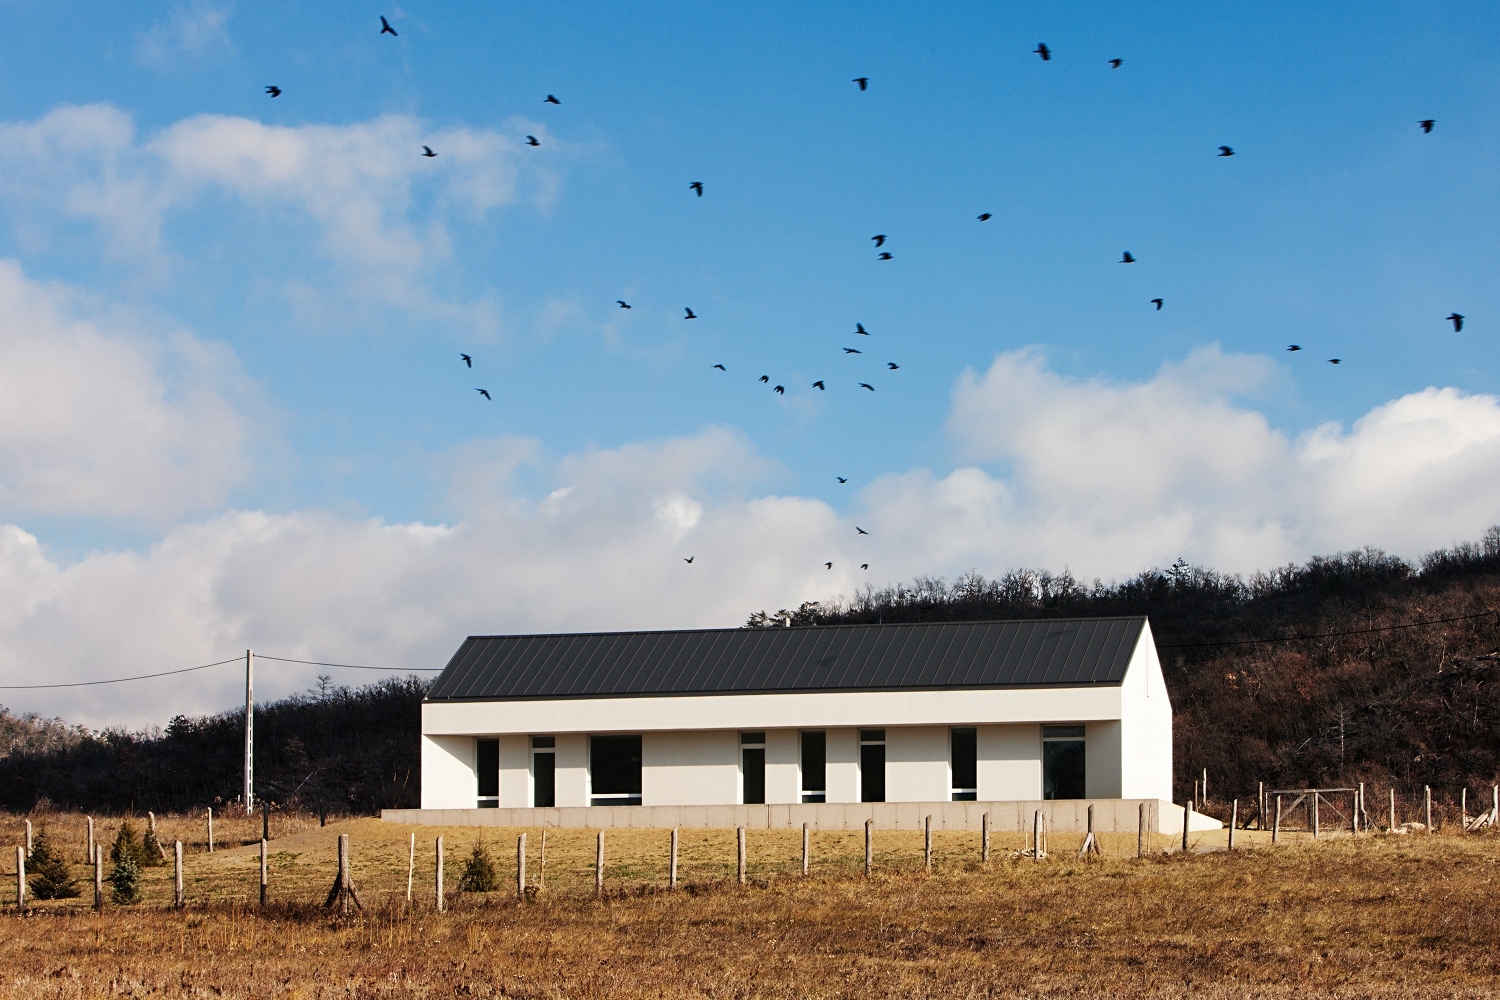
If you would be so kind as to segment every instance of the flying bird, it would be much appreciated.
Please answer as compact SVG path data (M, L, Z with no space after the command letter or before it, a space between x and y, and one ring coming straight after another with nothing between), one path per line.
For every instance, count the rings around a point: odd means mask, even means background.
M1155 298L1150 300L1155 306L1156 310L1159 311L1162 309L1164 300L1161 298Z
M1301 346L1296 344L1292 344L1285 349L1289 352L1298 352L1302 350Z
M685 563L692 564L695 557L685 557L684 560Z
M860 354L863 352L859 349L847 348L847 347L842 349L847 354Z
M831 570L832 566L832 562L826 562L825 565L826 569Z
M1128 250L1123 253L1122 259L1118 263L1127 264L1136 262L1136 260Z
M1224 145L1219 146L1220 153L1216 154L1220 157L1230 157L1235 155L1234 151L1231 146Z
M871 391L875 391L873 386L867 383L859 383L860 386L867 389Z
M728 372L724 365L720 364L716 364L711 367L719 370Z
M482 395L488 400L492 400L490 393L484 389L480 388L475 390Z
M382 26L380 34L389 34L394 37L398 37L398 33L391 26L385 16L381 15L380 19Z
M812 387L817 389L821 391L826 391L826 387L823 380L819 380L812 383Z
M1108 61L1112 69L1118 69L1122 64L1123 60L1119 58L1113 58Z
M779 394L784 394L785 390L784 386L778 385L774 387L773 391Z
M870 335L863 326L862 323L856 322L856 333L860 335L864 335L868 336Z
M1038 54L1043 61L1049 61L1051 57L1051 51L1047 45L1043 42L1038 45L1037 49L1033 50L1034 54Z
M556 105L560 105L560 102L554 95L548 94L543 102Z
M870 533L863 529L858 526L856 526L857 533L861 535L867 535Z
M879 256L879 260L891 260L893 255L889 252L882 252Z
M690 183L690 188L696 192L697 196L701 198L703 195L703 183L695 181L695 182Z
M689 320L696 319L696 315L690 307L685 307L685 319Z
M429 146L423 145L423 152L421 155L427 158L432 158L438 156Z
M977 217L979 221L983 222L988 220L992 218L992 213L986 212L981 214Z
M1334 364L1336 365L1341 363L1341 359L1338 358L1328 359L1330 364Z
M769 375L762 375L758 381L765 383L769 382Z
M1456 312L1451 314L1446 318L1453 323L1454 328L1454 332L1461 332L1465 316Z
M841 484L847 484L847 477L836 477L837 481Z
M899 369L899 365L893 362L888 362L887 365L889 370L895 370Z
M868 570L869 566L869 564L865 563L867 564L861 564L861 569L864 570Z
M460 357L465 362L467 367L472 368L472 359L470 355L466 354L461 354Z
M617 300L617 303L620 308L628 310L632 308L626 301L622 300Z
M887 238L886 234L878 234L870 238L874 241L877 248L882 247Z
M278 86L272 85L265 88L265 93L269 94L273 99L279 97L283 91Z
M528 146L536 147L540 145L540 143L534 135L526 135L526 142Z
M1430 134L1433 130L1436 121L1429 119L1420 121L1419 124L1424 134Z
M854 78L852 82L855 82L858 86L860 91L867 91L868 78L864 77Z

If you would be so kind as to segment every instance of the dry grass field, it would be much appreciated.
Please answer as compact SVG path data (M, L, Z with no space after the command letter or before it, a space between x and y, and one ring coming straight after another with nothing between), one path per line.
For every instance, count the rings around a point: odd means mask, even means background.
M938 834L933 872L923 870L921 833L877 833L875 875L864 877L861 834L814 834L812 875L801 878L798 832L750 831L748 886L736 885L734 831L682 831L679 891L666 891L666 831L609 831L605 899L594 899L592 831L549 831L544 886L523 904L515 896L515 830L484 831L505 883L501 892L473 897L455 892L463 860L479 833L473 829L406 828L368 819L332 822L274 817L270 850L271 905L257 908L259 821L217 819L215 853L206 854L201 818L163 817L158 826L163 841L185 840L188 907L171 909L171 867L146 869L144 902L93 914L90 885L81 900L34 903L25 918L15 915L13 858L22 820L5 816L0 822L9 906L0 921L0 989L5 997L196 996L267 997L522 996L526 997L771 996L1240 997L1493 996L1500 991L1500 836L1453 834L1289 839L1273 849L1260 834L1238 834L1235 853L1222 852L1224 833L1195 835L1193 851L1136 858L1134 837L1106 837L1101 860L1077 860L1078 835L1053 834L1046 860L1016 857L1022 838L996 835L991 863L981 865L976 835ZM337 833L351 835L353 878L366 909L344 919L319 907L335 874ZM52 815L47 826L86 880L81 817ZM442 833L447 845L448 912L433 912L433 838ZM406 905L408 835L418 844L413 906ZM528 881L539 881L539 830L528 836ZM119 819L99 822L100 839L108 842Z

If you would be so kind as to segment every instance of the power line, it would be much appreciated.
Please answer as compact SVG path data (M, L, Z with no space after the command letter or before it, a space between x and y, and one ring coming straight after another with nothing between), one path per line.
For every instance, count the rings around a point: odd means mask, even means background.
M0 685L0 690L28 690L76 688L124 683L183 674L244 661L243 656L187 668L146 674L92 681L46 684L16 685ZM388 672L397 672L395 668L291 659L255 654L256 659L274 660L280 662L340 668ZM443 668L407 668L412 672L440 672Z
M255 658L290 663L340 668L392 672L403 668L388 668L375 666L325 662L283 658L256 653ZM404 668L407 672L441 672L444 668Z
M1498 613L1492 610L1467 615L1385 626L1272 638L1218 641L1214 642L1167 644L1158 644L1158 649L1197 648L1276 643L1392 631L1476 619Z

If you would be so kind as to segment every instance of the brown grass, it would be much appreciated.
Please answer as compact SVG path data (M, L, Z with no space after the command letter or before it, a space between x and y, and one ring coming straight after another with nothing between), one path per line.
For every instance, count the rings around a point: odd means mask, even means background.
M188 910L171 910L170 867L147 870L145 903L94 915L84 900L36 904L28 918L0 917L0 989L5 997L184 996L304 997L393 996L1029 996L1491 996L1500 985L1500 837L1450 834L1297 840L1271 849L1258 834L1245 837L1250 850L1134 858L1134 837L1107 837L1102 861L1076 860L1077 835L1053 834L1049 859L1014 858L1020 836L996 836L992 863L980 865L976 835L938 834L934 872L923 871L920 833L878 833L875 877L862 875L862 834L815 833L813 875L801 879L797 832L750 831L750 886L734 884L734 831L682 831L681 892L664 890L668 835L655 829L607 833L607 899L592 899L594 831L548 831L545 889L529 904L514 899L515 831L400 827L366 819L334 823L273 819L270 908L256 909L258 849L254 846L188 854ZM463 857L478 836L486 836L507 879L507 891L470 899L454 893ZM318 907L335 874L334 838L351 834L354 879L368 909L342 919ZM433 837L446 837L450 912L433 913ZM82 819L57 814L48 827L82 861ZM216 837L255 844L259 823L216 820ZM405 906L407 836L418 838L415 903ZM197 829L199 819L174 817L158 823L164 841ZM536 882L540 831L529 831L528 871ZM0 819L5 844L18 842L19 818ZM1193 837L1200 849L1223 844L1223 832ZM0 858L13 900L13 851ZM100 823L104 840L119 820Z

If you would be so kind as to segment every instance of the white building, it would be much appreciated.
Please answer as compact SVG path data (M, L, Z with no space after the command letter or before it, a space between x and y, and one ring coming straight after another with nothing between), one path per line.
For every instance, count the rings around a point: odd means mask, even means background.
M1172 812L1172 712L1147 618L1091 619L479 637L468 638L434 684L422 709L422 810L475 810L447 816L445 822L593 825L692 825L813 823L848 825L880 803L1116 802L1109 828L1135 829L1135 801L1155 802L1156 829L1182 828ZM696 824L683 808L746 807ZM668 813L618 812L636 806L677 808ZM392 819L415 819L414 811L389 811ZM943 815L973 816L963 808Z

